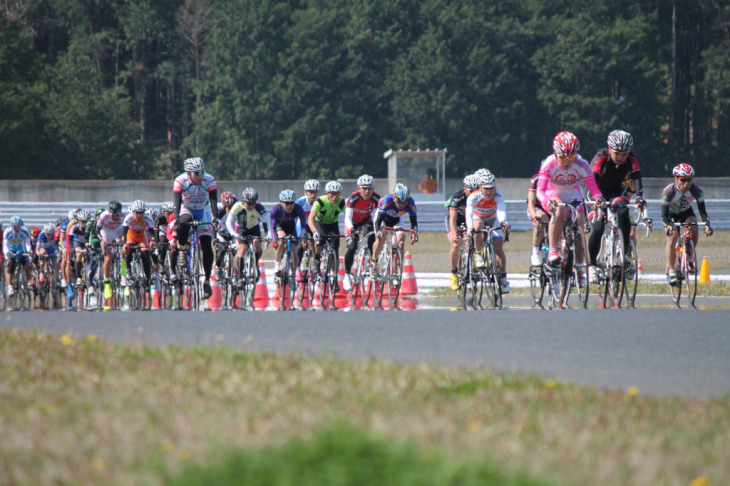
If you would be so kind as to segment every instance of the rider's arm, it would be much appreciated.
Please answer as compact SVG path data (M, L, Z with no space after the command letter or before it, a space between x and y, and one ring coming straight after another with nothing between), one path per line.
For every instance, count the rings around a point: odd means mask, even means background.
M211 211L213 218L218 218L217 196L217 190L212 190L210 191L209 192L209 197L211 205Z
M704 200L700 201L698 199L697 204L701 221L704 222L708 225L710 224L709 217L706 210L706 206Z
M304 209L300 206L296 204L294 210L297 214L301 228L302 232L302 237L305 237L308 231L307 226L308 228L308 222L305 217L305 213Z
M276 215L280 208L280 204L278 205L277 205L271 210L270 215L270 228L269 226L270 233L270 237L272 241L276 241L276 239L277 235L275 234L276 226Z
M477 195L480 194L477 192L473 193L474 197L473 198L471 194L467 199L465 213L465 217L467 229L471 229L473 227L473 223L474 207Z
M594 200L598 200L598 198L602 198L602 194L600 190L592 172L589 172L584 178L586 185Z
M182 204L182 193L180 192L173 192L174 212L174 221L179 221L179 216Z
M240 202L236 202L231 209L229 213L228 217L225 222L227 231L231 236L236 234L235 228L235 224L237 221L237 215L239 214L240 210L239 204L243 204Z
M354 211L353 207L349 203L349 198L347 203L345 213L344 226L345 234L347 235L351 234L354 226L352 218Z
M450 208L449 211L449 229L453 235L458 235L458 229L456 223L457 222L458 210L454 208Z
M313 203L308 219L307 224L312 234L316 233L317 231L315 224L315 220L319 210L320 210L321 206L319 199L318 199Z

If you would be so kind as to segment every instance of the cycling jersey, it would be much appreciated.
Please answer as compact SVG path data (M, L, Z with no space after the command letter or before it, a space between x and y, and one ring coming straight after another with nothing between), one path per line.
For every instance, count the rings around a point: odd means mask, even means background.
M378 231L383 224L391 227L399 225L401 215L406 214L410 216L411 229L417 229L417 215L415 202L410 195L403 209L399 209L396 204L395 198L393 194L389 194L380 199L374 226Z
M315 221L329 225L337 223L339 214L345 210L345 200L341 197L336 204L330 203L328 196L324 195L319 197L312 205L312 211L316 212Z
M662 194L662 220L664 224L671 224L671 220L677 220L683 222L687 217L694 216L694 212L692 208L692 202L696 201L698 209L700 213L701 221L710 223L706 210L703 192L700 187L693 183L686 192L682 193L678 188L674 182L663 189Z
M57 256L56 247L56 243L53 234L49 235L42 231L39 235L37 243L37 246L46 251L49 255L53 256Z
M472 229L475 218L490 222L489 226L493 226L494 221L501 223L506 220L506 207L503 195L500 190L495 189L494 196L488 199L478 190L469 195L466 202L465 217L467 228Z
M200 210L210 208L210 198L209 193L217 190L217 186L215 178L211 175L207 173L204 174L201 184L195 186L190 180L187 173L183 173L174 180L173 189L173 193L181 193L182 203L188 210Z
M87 224L85 229L86 239L92 248L99 249L101 245L101 238L99 234L99 230L97 226L97 222L98 218L95 218Z
M537 191L537 197L543 208L547 208L550 200L555 197L559 197L564 202L569 202L574 198L581 200L583 195L580 183L582 178L594 199L602 196L588 162L578 155L569 169L563 169L560 165L559 160L553 153L542 162L540 170Z
M12 226L10 226L3 232L3 254L9 257L9 252L18 253L31 253L31 235L25 226L21 226L19 232L15 232Z
M454 193L447 202L446 206L448 210L446 218L446 230L451 231L450 225L449 223L452 211L456 211L456 227L458 228L466 223L465 217L466 211L466 204L467 196L463 188Z
M307 223L304 216L304 211L301 206L294 204L291 212L287 212L282 204L277 204L270 213L270 235L272 239L276 239L278 230L284 231L286 235L296 235L296 220L298 220L302 228L307 228Z
M368 221L372 221L372 213L377 208L380 197L378 194L373 192L372 197L366 200L362 197L359 191L355 191L351 195L345 202L346 208L345 215L344 227L347 235L348 229L359 226Z
M124 232L128 243L146 247L149 241L148 238L148 232L151 236L153 232L154 226L154 220L147 214L143 214L141 218L137 218L135 213L129 213L125 218L123 224Z
M81 226L80 222L73 222L67 231L66 236L67 245L71 245L71 247L76 248L80 248L85 246L86 242L85 228Z
M108 244L123 237L123 224L125 217L125 213L118 213L117 215L113 215L105 210L100 216L97 225L100 230L100 234L104 242Z
M229 233L234 235L236 231L235 225L237 224L239 228L250 229L259 224L260 217L267 214L267 210L261 203L257 202L255 206L249 211L243 201L237 201L231 208L229 212L230 217L226 221L226 226Z
M616 197L626 196L627 189L624 182L628 179L635 181L639 196L643 196L643 186L641 176L641 168L638 160L634 153L630 152L626 161L622 164L615 164L611 159L608 149L604 148L595 154L591 162L592 170L600 191L607 200Z
M167 236L168 218L161 211L157 216L155 220L155 225L158 230L158 241L167 241Z
M536 200L535 203L535 208L545 211L540 202L537 198L537 189L539 177L539 173L534 175L533 175L529 182L528 187L528 193L535 193ZM530 217L529 212L528 213L528 217Z

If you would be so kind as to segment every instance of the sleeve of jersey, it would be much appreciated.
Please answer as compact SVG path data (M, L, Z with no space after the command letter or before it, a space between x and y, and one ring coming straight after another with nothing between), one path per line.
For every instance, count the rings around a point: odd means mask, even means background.
M305 213L304 209L300 206L298 206L294 209L297 213L297 217L299 220L302 232L302 236L306 236L308 229L307 221L305 217Z
M345 214L344 226L345 230L346 230L353 227L353 215L354 211L352 207L348 204L346 207Z
M237 203L230 209L229 216L226 220L226 227L230 235L234 235L236 233L235 228L235 223L237 220L237 216L240 209L238 206L239 203Z
M497 219L499 223L503 223L506 219L506 206L504 198L501 192L496 192L495 196L497 211L496 213Z
M467 227L467 229L471 229L473 226L473 221L474 207L475 199L470 195L468 198L466 203L465 216Z
M546 192L548 187L549 181L549 173L547 168L543 167L540 171L538 180L537 185L537 198L543 208L548 208L548 200Z
M179 178L174 179L173 188L173 192L176 193L182 193L184 189L182 183Z
M593 173L590 168L586 163L585 169L586 168L583 178L589 191L594 199L594 200L602 196L601 192L595 179Z
M218 190L217 186L217 182L213 176L209 176L210 178L207 184L207 188L209 193L211 192L215 192Z
M417 216L417 211L415 202L413 198L409 197L407 208L407 211L410 217L412 218Z
M269 229L270 237L273 241L274 240L276 239L276 231L277 211L280 206L279 204L278 206L273 208L270 212L270 225Z

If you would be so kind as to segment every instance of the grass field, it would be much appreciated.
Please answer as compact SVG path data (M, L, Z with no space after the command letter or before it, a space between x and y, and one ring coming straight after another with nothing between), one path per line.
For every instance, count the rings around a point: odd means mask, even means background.
M710 400L643 396L641 390L607 391L471 368L398 365L384 361L342 362L332 358L239 353L227 348L193 348L111 345L92 336L57 336L2 329L0 333L0 485L258 484L317 485L373 484L534 485L718 485L730 483L730 397Z

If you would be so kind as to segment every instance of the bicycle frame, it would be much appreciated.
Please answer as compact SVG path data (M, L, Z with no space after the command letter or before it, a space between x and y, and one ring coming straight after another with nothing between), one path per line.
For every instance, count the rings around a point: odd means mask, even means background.
M695 307L695 302L698 280L698 272L696 257L696 250L692 235L691 228L707 226L704 222L682 223L671 223L677 230L682 229L675 244L675 254L676 262L675 267L678 279L676 288L670 284L670 292L674 303L679 309L683 286L686 292L686 296L688 301L688 307Z
M391 309L396 309L402 281L403 262L399 247L395 241L398 236L398 232L406 232L413 233L413 229L406 229L397 226L395 227L383 227L384 246L380 254L377 265L382 271L378 270L378 279L375 289L375 295L377 299L378 306L382 308L383 297L385 294L385 287L388 286L388 296Z
M555 208L564 207L569 208L569 216L563 224L559 250L560 254L559 264L543 266L550 277L551 289L549 306L563 308L568 307L568 301L573 288L578 292L582 308L587 306L589 291L589 285L586 271L587 267L586 263L588 250L584 235L579 226L578 210L581 206L585 210L586 202L574 198L571 202L556 204ZM577 264L577 253L576 238L580 239L583 251L583 263ZM586 286L580 286L579 272L583 272L583 281ZM557 224L554 210L549 224ZM591 231L586 220L587 232Z

